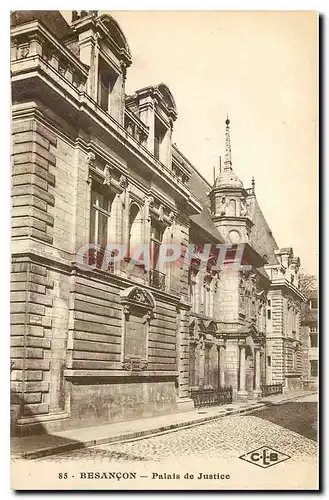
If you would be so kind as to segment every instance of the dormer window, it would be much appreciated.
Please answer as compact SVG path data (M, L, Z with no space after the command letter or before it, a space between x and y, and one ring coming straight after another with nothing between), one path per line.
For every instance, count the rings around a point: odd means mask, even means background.
M100 107L105 111L112 115L113 115L114 95L114 89L118 76L118 75L100 56L99 60L98 71L98 91L97 100Z
M163 153L162 149L163 141L167 131L163 124L160 121L160 120L155 117L154 141L154 156L158 159L163 162Z

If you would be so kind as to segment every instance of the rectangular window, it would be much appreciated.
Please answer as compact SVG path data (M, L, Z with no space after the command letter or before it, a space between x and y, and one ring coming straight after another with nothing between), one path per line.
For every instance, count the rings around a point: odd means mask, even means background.
M317 333L318 329L317 331L317 326L313 326L309 328L309 331L312 333Z
M114 197L108 192L108 188L105 188L93 180L92 186L91 197L90 220L90 243L99 245L99 248L90 250L90 254L89 263L92 265L96 264L97 266L101 267L104 255L104 248L108 241L108 232L110 216L111 206Z
M271 311L269 308L267 311L267 319L270 320L271 320Z
M310 364L311 377L317 377L318 375L318 361L316 360L312 360L311 359Z
M161 225L156 223L155 221L152 221L151 230L151 265L152 269L158 269L160 249L162 243L163 235L163 229Z
M318 300L317 298L313 298L311 299L310 300L310 308L313 309L318 309Z
M270 367L271 367L271 356L267 356L267 366Z
M271 300L268 300L267 302L269 307L271 307Z
M98 92L98 103L100 106L104 111L108 111L109 107L109 84L110 86L108 75L100 72L99 74L99 78L98 83L99 83Z
M162 242L164 230L163 225L156 221L151 221L151 242L150 257L151 261L150 280L150 286L160 289L164 290L166 285L166 274L159 270L159 264L160 250Z
M102 246L107 244L108 228L112 200L107 188L106 190L99 184L93 181L91 196L90 232L90 243L96 243Z
M111 113L111 95L118 76L112 68L100 57L98 65L98 90L97 101L100 106L103 110Z
M317 333L311 333L310 336L310 345L313 349L314 346L314 348L318 347L318 337Z
M156 118L155 119L154 140L154 156L161 161L162 160L162 156L161 145L166 133L166 129L164 125Z

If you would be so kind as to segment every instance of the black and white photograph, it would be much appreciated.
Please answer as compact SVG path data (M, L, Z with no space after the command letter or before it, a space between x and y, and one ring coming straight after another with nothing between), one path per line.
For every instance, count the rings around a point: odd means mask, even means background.
M319 175L319 14L315 11L11 10L10 15L11 142L10 405L11 489L17 490L319 490L318 425L319 357L318 345Z

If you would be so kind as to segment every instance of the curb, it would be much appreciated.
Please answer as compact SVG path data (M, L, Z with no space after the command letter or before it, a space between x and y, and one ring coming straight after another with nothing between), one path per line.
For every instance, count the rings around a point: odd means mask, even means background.
M260 400L262 403L267 404L275 405L279 405L283 404L287 402L293 401L300 398L311 395L318 394L318 391L313 391L315 392L309 392L306 394L304 394L296 396L292 396L289 398L281 400L276 402L265 399L265 398Z
M245 407L232 409L219 410L218 414L199 418L201 419L170 424L152 429L146 429L141 431L129 432L119 435L106 437L102 437L82 442L76 442L47 447L37 450L28 452L24 452L12 455L11 459L35 459L80 449L92 447L98 445L115 443L141 439L147 437L179 430L184 428L188 428L207 423L227 416L254 411L264 408L266 404L261 402L259 403L255 403Z

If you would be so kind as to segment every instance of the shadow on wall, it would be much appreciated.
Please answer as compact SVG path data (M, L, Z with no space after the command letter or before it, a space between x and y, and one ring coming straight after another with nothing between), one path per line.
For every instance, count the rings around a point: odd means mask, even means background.
M41 422L36 422L30 425L24 425L19 428L16 424L14 419L11 418L11 456L14 460L16 458L35 459L42 456L53 455L85 447L83 442L62 436L58 433L53 434L49 433ZM22 415L29 417L35 416L29 412L23 400L16 393L12 393L11 396L14 403L14 407L19 407Z
M28 458L32 459L38 457L38 451L42 448L49 448L49 455L66 451L84 447L82 442L62 436L58 433L53 434L49 432L41 422L38 422L37 418L29 409L21 394L11 390L10 395L10 416L11 454L12 458ZM27 418L33 417L33 423L25 425L18 425L17 420L23 416ZM14 368L13 361L11 364L11 372ZM47 452L43 451L42 456L47 455Z

